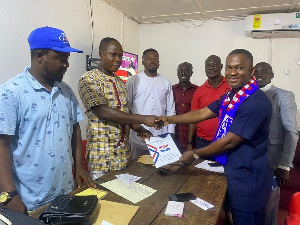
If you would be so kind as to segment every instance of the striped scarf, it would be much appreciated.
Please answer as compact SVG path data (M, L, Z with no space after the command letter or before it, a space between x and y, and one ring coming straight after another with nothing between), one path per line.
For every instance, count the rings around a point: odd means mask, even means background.
M242 103L259 88L258 84L254 77L248 82L248 83L237 92L231 100L230 101L229 95L230 91L224 98L222 104L219 111L219 125L214 138L213 142L217 140L218 139L223 138L227 133L237 111L237 110ZM220 163L218 164L225 165L227 164L227 152L214 156L211 157Z

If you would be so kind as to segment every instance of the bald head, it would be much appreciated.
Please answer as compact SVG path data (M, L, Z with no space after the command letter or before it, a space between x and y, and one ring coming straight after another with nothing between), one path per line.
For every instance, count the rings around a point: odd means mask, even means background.
M210 81L211 80L217 79L221 76L221 71L223 67L220 57L215 55L210 55L205 61L205 69L206 75Z
M260 62L256 64L255 67L260 67L264 68L264 69L269 71L269 72L273 73L273 71L271 65L265 62Z
M260 88L264 87L265 86L270 83L272 82L270 81L274 78L274 74L271 65L265 62L259 62L261 63L257 63L254 68L254 75L258 83Z

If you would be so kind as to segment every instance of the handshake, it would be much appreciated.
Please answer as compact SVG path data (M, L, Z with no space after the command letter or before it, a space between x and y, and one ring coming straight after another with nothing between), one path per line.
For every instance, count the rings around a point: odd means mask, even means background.
M166 116L161 116L157 117L159 116L148 115L143 116L145 117L144 120L143 124L144 124L149 127L154 127L158 130L159 130L164 126L168 125L169 124L168 119L168 117Z

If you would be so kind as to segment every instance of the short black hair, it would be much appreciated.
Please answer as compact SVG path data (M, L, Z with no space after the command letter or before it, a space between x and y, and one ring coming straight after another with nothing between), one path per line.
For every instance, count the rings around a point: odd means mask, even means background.
M108 37L104 38L100 41L99 47L99 51L103 51L107 48L108 44L112 41L115 41L119 43L119 41L114 38Z
M182 62L184 63L180 63L178 66L178 68L184 65L185 65L191 69L192 72L193 68L193 65L191 63L187 62Z
M232 51L228 54L228 56L231 55L241 54L246 56L249 60L252 68L253 66L253 57L251 53L247 50L243 49L236 49Z
M205 61L205 62L209 59L213 58L217 59L220 64L222 64L221 59L219 56L215 55L211 55L208 57L207 58Z
M150 48L148 49L147 49L143 52L143 56L144 56L149 52L157 52L155 53L159 54L156 49Z
M31 60L33 60L35 56L37 51L41 51L43 54L47 54L50 53L48 52L52 50L49 49L32 49L31 52Z

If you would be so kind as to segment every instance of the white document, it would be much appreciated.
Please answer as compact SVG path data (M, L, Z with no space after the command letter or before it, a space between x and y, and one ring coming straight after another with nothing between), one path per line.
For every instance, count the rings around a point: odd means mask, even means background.
M136 176L126 173L127 174L123 174L115 175L119 180L126 184L130 184L140 179L141 177Z
M222 166L218 166L216 167L208 165L211 163L214 164L215 162L207 160L206 160L200 163L195 166L197 168L205 169L206 170L220 173L224 173L224 167Z
M169 201L168 202L165 213L166 216L174 216L182 218L183 217L184 203L185 202Z
M178 161L181 156L181 154L170 135L168 134L166 138L158 137L151 137L150 140L146 139L146 143L155 164L155 167L158 168L174 162Z
M205 210L205 211L210 208L211 208L215 207L211 204L199 198L195 199L197 200L190 200L190 202Z
M103 220L101 224L102 225L114 225L110 223L104 220Z
M101 184L101 186L102 186L108 189L135 204L136 203L150 196L157 191L155 190L142 184L134 182L130 184L126 184L119 180L120 179L114 179L116 180L109 181Z

